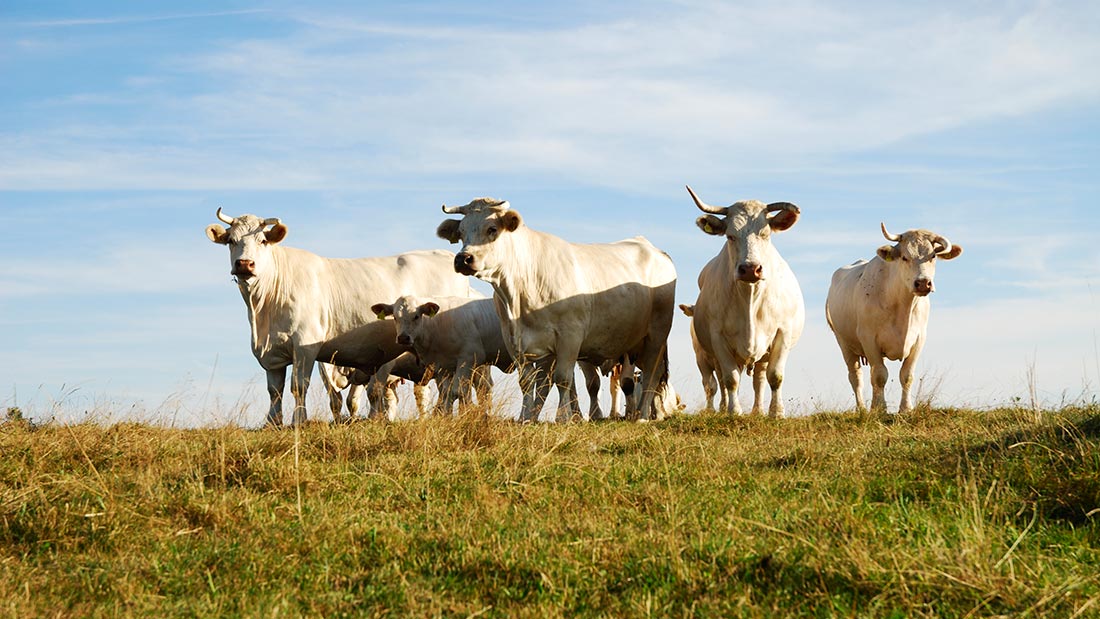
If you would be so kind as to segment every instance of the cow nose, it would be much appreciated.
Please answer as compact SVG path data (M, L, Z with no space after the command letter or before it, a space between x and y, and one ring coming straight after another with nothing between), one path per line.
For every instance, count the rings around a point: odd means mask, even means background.
M914 292L918 295L922 296L930 294L934 291L934 285L932 280L923 278L914 280Z
M408 334L402 333L397 336L397 342L399 345L407 347L412 345L412 338Z
M737 272L737 278L742 281L751 282L756 282L763 278L763 266L757 263L746 262L738 265Z
M243 259L239 259L234 262L233 275L250 275L254 274L255 264L254 260Z
M473 273L473 269L472 266L475 258L470 254L466 252L460 252L455 256L454 263L454 267L456 272L469 275Z

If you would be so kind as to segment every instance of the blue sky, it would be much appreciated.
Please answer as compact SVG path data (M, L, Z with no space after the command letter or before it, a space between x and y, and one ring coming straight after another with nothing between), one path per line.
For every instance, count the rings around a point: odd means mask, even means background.
M203 236L217 209L280 218L291 228L287 244L342 258L447 246L433 235L442 203L464 203L479 195L508 199L532 226L580 242L608 241L642 234L671 254L678 268L680 302L694 301L696 274L721 244L694 228L697 212L683 186L689 183L707 202L727 204L739 199L796 202L804 212L799 224L774 240L800 280L807 305L807 330L791 356L785 390L793 413L852 406L841 358L822 314L830 273L885 243L877 227L933 229L966 248L962 258L939 266L927 347L916 372L940 405L990 406L1028 398L1030 384L1047 405L1094 398L1100 389L1100 208L1100 5L1093 2L861 2L357 3L149 2L5 2L0 9L0 325L0 405L20 405L39 418L131 418L177 424L259 423L264 405L262 372L249 351L246 310L229 276L227 251ZM692 406L702 399L684 317L678 317L670 340L674 383ZM896 406L896 363L887 397Z

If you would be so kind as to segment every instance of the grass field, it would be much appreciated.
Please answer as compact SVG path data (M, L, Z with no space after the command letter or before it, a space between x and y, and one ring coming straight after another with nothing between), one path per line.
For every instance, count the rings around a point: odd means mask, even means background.
M0 617L446 616L451 617L848 617L1100 617L1100 406L1049 412L927 409L883 421L848 413L779 420L700 414L652 424L611 423L525 426L473 416L392 424L312 425L295 430L166 429L134 424L33 426L16 420L0 425Z

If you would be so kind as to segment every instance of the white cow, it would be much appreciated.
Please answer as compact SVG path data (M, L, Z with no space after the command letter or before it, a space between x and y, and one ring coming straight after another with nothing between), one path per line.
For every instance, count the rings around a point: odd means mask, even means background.
M453 255L444 251L420 251L382 258L326 259L308 251L279 245L289 229L277 219L244 215L234 218L223 215L219 207L217 217L230 228L215 224L205 230L210 241L229 246L231 268L248 311L253 353L266 372L270 403L267 424L282 424L282 398L288 365L293 365L291 390L295 397L294 424L307 420L305 397L316 360L354 367L369 373L388 372L384 366L404 351L396 344L393 322L378 321L368 309L373 300L415 293L470 295L469 280L452 272Z
M596 366L631 355L645 376L641 415L652 417L652 401L667 368L666 346L673 315L676 274L670 257L642 237L605 244L572 244L560 238L528 228L519 213L509 209L509 203L481 197L462 207L443 207L444 213L464 215L462 219L446 219L436 230L441 238L464 245L453 261L457 272L477 277L493 285L495 304L508 349L518 365L524 398L520 421L536 421L552 382L557 385L560 398L557 420L580 414L574 382L575 365L580 358Z
M933 290L936 259L951 260L962 254L962 247L953 244L944 237L924 229L911 230L899 235L890 234L883 223L880 227L885 238L897 245L883 245L872 260L861 260L837 270L833 276L826 303L826 318L840 346L858 409L865 410L862 388L862 364L871 365L872 408L883 413L886 409L884 390L889 375L883 359L902 360L900 375L902 393L899 411L904 413L912 408L910 392L913 368L924 345L930 308L928 296Z
M754 200L740 201L728 207L714 207L703 202L687 187L697 207L708 215L697 218L696 225L706 233L726 237L722 249L701 271L698 281L700 291L693 313L693 329L704 358L714 364L722 394L722 410L738 414L742 411L736 394L742 371L752 371L754 391L753 415L762 413L764 377L771 387L770 416L783 416L781 389L788 354L801 335L805 320L804 300L798 283L790 268L771 242L771 234L789 229L799 219L800 211L796 205L785 202L766 204ZM700 363L700 370L706 385L707 370Z
M477 390L479 404L487 413L491 407L491 378L489 367L494 366L506 372L512 370L512 358L506 347L493 301L487 298L473 299L462 297L422 297L407 295L398 298L392 303L377 303L370 308L379 318L392 317L397 325L397 344L412 350L421 362L431 367L440 379L441 391L436 408L438 412L450 412L457 400L463 406L470 405L469 396L471 386Z
M406 380L411 382L418 413L423 416L427 411L427 385L433 378L431 371L418 362L415 355L405 351L395 359L382 366L379 370L386 369L389 373L383 382L381 373L370 374L358 369L319 363L321 377L325 385L329 390L334 419L339 420L338 414L340 410L341 398L340 389L348 388L347 404L351 421L355 419L361 404L361 395L365 390L368 395L369 403L368 416L372 419L384 417L393 421L397 414L398 398L396 388ZM326 377L325 367L336 368L331 377Z

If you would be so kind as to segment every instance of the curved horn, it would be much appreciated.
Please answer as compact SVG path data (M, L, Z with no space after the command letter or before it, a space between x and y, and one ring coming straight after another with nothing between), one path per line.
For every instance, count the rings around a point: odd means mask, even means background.
M216 216L219 220L228 225L233 225L236 221L234 217L231 217L222 213L221 207L218 207L217 211Z
M948 253L953 249L953 244L945 237L941 236L937 236L933 242L935 248L936 245L940 245L940 247L936 249L936 254L939 255Z
M884 222L880 222L881 229L884 236L888 241L895 242L899 241L901 239L901 235L891 235L885 226Z
M717 215L728 215L728 207L715 207L707 204L700 200L693 190L689 186L685 186L698 208L704 212Z
M447 214L458 214L465 215L466 213L467 205L453 207L449 207L445 204L443 204L442 207L443 212Z
M765 213L769 213L784 210L789 210L796 214L800 214L800 210L798 206L792 203L786 202L777 202L768 204L765 210Z
M268 218L264 220L263 225L264 227L268 226L272 226L279 225L281 222L279 218Z

